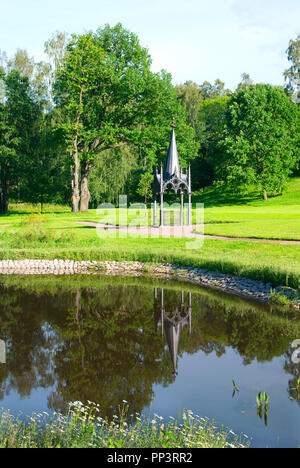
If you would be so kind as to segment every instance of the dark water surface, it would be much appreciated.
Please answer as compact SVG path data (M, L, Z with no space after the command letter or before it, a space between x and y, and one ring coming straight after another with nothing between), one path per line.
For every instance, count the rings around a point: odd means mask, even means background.
M291 343L300 338L300 317L290 312L283 313L239 299L211 292L186 283L126 277L82 276L74 277L0 277L0 406L16 415L44 411L65 411L69 402L90 400L101 405L102 413L110 417L117 412L117 407L124 399L128 402L131 412L156 413L164 418L177 417L180 410L185 408L232 428L235 433L245 433L251 438L253 447L296 447L300 445L300 393L298 398L296 383L300 375L300 367ZM257 414L256 397L260 391L270 394L269 410L266 418ZM233 378L240 390L233 395Z

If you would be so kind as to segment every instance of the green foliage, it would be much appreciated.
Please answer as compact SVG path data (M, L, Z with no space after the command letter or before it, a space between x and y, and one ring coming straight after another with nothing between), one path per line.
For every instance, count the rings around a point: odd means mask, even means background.
M67 48L67 52L57 70L57 79L54 87L56 104L64 111L65 121L61 126L69 149L73 151L75 168L75 177L79 178L78 157L81 168L81 175L86 180L100 152L110 149L134 144L142 152L148 168L162 158L162 145L166 145L166 134L172 117L176 118L183 159L193 156L193 130L187 126L184 112L176 99L176 93L172 85L170 76L164 72L158 73L151 72L151 59L147 50L140 46L137 36L117 24L115 27L106 26L95 33L73 37ZM78 190L78 184L75 178L75 189Z
M268 418L269 402L270 396L265 392L259 392L259 393L256 398L257 408L257 413L261 420L264 414L264 420L266 427L268 423ZM263 405L264 403L264 407Z
M219 142L224 138L225 128L225 118L228 107L230 103L230 97L228 95L204 100L199 106L198 115L198 126L199 124L198 136L201 148L200 156L195 162L192 168L193 182L194 182L193 187L198 188L213 184L216 178L216 168L219 162L222 157L222 153L219 146Z
M287 83L286 88L289 93L293 95L293 101L300 105L300 97L299 93L300 83L300 35L298 35L296 39L290 41L289 46L287 50L287 56L289 61L291 65L290 68L285 71L284 75Z
M91 202L93 206L97 206L101 203L106 202L119 204L119 195L127 194L129 185L134 177L134 190L136 187L136 181L135 174L138 164L138 156L139 152L137 148L130 146L122 148L117 148L104 151L95 156L94 164L89 176L89 187L91 194Z
M276 305L285 306L289 305L294 302L292 301L285 295L281 293L279 293L274 290L272 290L270 296L270 303L271 303Z
M203 99L201 92L198 85L192 81L188 81L183 84L176 86L176 91L181 104L185 110L187 115L187 122L193 127L195 131L198 137L198 125L199 127L198 117L199 107Z
M37 130L37 122L39 118L39 110L31 95L28 78L21 77L18 71L14 70L6 74L2 71L5 87L5 102L0 105L0 213L6 213L8 208L8 200L10 192L12 186L18 185L19 181L24 175L26 168L36 136Z
M38 133L35 140L35 144L31 149L30 157L27 163L25 175L19 188L19 193L14 193L14 198L33 203L41 203L41 212L45 203L68 203L70 199L71 195L70 177L71 171L71 163L70 156L66 154L62 139L57 133L53 131L53 123L55 116L51 113L42 115L38 123Z
M141 175L137 190L137 193L144 198L145 203L145 207L147 205L147 201L150 197L152 193L153 174L149 172L147 172Z
M8 199L45 203L62 203L73 202L73 211L77 211L80 195L83 201L82 210L86 212L90 198L94 207L101 201L115 201L121 191L134 199L138 194L137 187L144 172L150 172L165 159L170 135L169 125L174 117L177 127L177 141L181 167L186 167L188 160L192 162L193 190L201 189L218 181L228 188L249 190L250 185L260 189L266 199L271 195L281 194L285 187L288 175L299 168L299 113L291 102L298 103L299 79L299 37L290 41L286 54L291 66L285 73L287 98L281 88L268 85L254 85L249 75L245 72L234 95L219 78L213 84L205 80L201 85L190 81L173 87L171 75L163 70L157 74L151 71L152 60L147 49L142 47L137 36L119 23L112 27L108 24L94 32L71 36L57 31L45 44L45 52L49 62L36 62L26 50L18 49L13 57L7 58L5 53L0 53L0 124L1 212L6 212Z
M233 379L232 378L233 390L232 397L233 399L237 391L239 394L240 390L239 387Z
M2 197L20 201L40 202L41 206L46 202L59 202L63 203L71 197L68 192L70 173L70 163L65 155L61 135L52 131L57 113L51 109L50 91L51 73L51 65L43 62L35 63L25 50L18 50L13 58L8 60L5 69L1 71L4 96L2 103L3 108L2 121L6 126L2 125L2 139L5 143L6 149L14 150L15 154L10 153L10 160L6 160L8 166L4 168L4 144L0 151L0 158L2 154L2 174L4 179L2 183Z
M199 87L201 94L202 95L204 100L209 99L215 99L218 97L223 97L231 94L230 90L225 88L225 83L221 81L223 80L217 79L216 79L214 84L209 83L211 82L206 81L201 85Z
M41 214L31 213L29 213L31 214L20 223L24 226L39 226L42 224L46 223L48 220L47 216L42 216Z
M91 106L93 100L97 99L96 94L96 82L101 74L105 76L106 68L106 64L104 60L104 51L95 42L93 35L91 33L80 36L73 36L67 48L67 52L63 57L56 73L56 82L54 88L54 95L56 104L64 111L65 118L63 123L60 124L60 128L64 131L64 135L70 151L77 136L79 146L83 147L88 145L89 141L93 142L92 128L89 128L90 120L93 115L93 110ZM83 126L82 122L86 120L87 124Z
M44 46L44 50L49 59L52 60L54 72L60 64L65 54L68 41L68 36L66 33L57 31L49 40L45 42Z
M219 151L217 147L218 143L223 136L224 126L224 113L229 99L230 91L225 89L225 85L221 80L217 79L214 84L205 81L202 85L198 85L194 82L188 81L182 85L176 86L177 96L187 115L187 122L195 131L196 139L200 149L197 157L192 160L192 167L193 189L198 189L212 184L215 179L215 167L217 164Z
M17 71L21 76L27 78L30 84L31 94L33 98L41 110L49 110L51 106L50 90L51 72L51 64L44 62L35 63L34 58L29 56L26 50L18 49L14 56L8 60L7 67L8 73L13 70Z
M299 395L300 389L300 376L297 380L296 387L296 389Z
M242 75L242 79L238 86L238 89L242 88L246 88L253 84L253 80L252 82L250 75L247 73L243 73Z
M29 244L37 246L44 246L46 248L52 245L53 246L65 245L75 241L75 237L74 233L70 232L63 232L53 231L40 226L45 224L45 217L44 220L36 218L29 218L27 227L23 224L23 229L18 231L13 232L9 233L13 236L11 240L11 244L13 248L23 248L29 245Z
M235 435L232 431L226 430L217 431L212 422L189 411L183 413L184 421L172 419L165 422L160 416L156 416L152 419L139 415L135 424L128 424L127 419L128 407L124 404L119 413L112 421L101 417L98 404L91 403L85 407L80 401L69 404L69 412L65 415L59 413L49 417L48 413L30 415L28 424L22 423L18 418L14 418L9 412L2 411L0 422L0 448L7 448L248 448L249 444L244 437Z
M224 153L223 159L220 163L218 169L219 178L236 188L242 186L246 187L253 185L258 186L267 200L267 194L282 193L286 185L287 179L300 160L299 140L300 128L300 113L298 107L287 97L282 88L261 84L239 89L232 98L226 116L225 139L219 143Z

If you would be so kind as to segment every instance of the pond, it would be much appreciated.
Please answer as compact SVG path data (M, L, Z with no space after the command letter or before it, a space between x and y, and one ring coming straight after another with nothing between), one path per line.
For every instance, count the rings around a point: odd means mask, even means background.
M36 412L66 411L69 402L90 400L101 405L103 415L112 417L123 400L128 401L130 413L155 413L167 419L178 416L180 410L187 409L231 428L234 432L248 434L253 447L296 447L300 445L300 395L296 389L300 371L299 360L292 345L295 340L300 339L300 319L295 312L283 312L227 295L210 291L188 283L149 278L119 277L86 275L69 277L0 277L0 406L17 415L21 412L23 416ZM266 392L270 397L269 407L266 417L257 411L256 398L259 392ZM239 391L234 392L233 379Z

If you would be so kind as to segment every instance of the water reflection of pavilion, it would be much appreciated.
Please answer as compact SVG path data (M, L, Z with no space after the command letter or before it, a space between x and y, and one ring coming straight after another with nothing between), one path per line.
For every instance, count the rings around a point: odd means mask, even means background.
M184 292L181 293L181 303L174 306L172 304L170 311L165 309L165 294L164 289L161 289L160 300L158 297L158 289L154 288L154 293L155 329L157 333L160 326L161 328L162 337L165 334L171 356L174 372L174 374L177 374L177 362L180 338L181 332L185 325L188 327L189 333L191 333L192 308L191 293L188 293L188 303L186 307Z
M0 339L0 364L5 364L6 362L6 346L4 341Z

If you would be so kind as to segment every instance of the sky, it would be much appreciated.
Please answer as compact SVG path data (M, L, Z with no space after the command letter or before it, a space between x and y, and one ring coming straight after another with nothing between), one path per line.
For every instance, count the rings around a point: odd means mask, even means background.
M300 32L300 0L128 0L0 0L0 50L5 51L10 57L18 48L25 49L38 61L44 59L44 43L57 31L79 34L96 29L108 23L112 26L119 22L126 28L138 35L141 44L148 49L153 61L152 68L155 72L164 69L172 74L174 85L190 80L199 84L206 80L212 82L219 77L231 89L235 89L241 79L242 72L249 73L254 82L263 82L278 85L284 84L283 73L288 66L286 50L291 39L295 39Z

